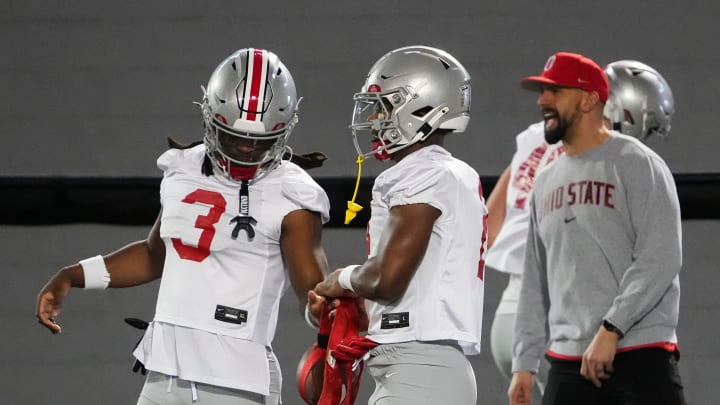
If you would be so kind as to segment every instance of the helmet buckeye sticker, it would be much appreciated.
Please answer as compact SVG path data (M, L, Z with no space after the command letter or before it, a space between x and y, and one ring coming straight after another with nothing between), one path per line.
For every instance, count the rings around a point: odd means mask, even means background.
M228 125L227 119L222 115L218 113L215 114L215 119L221 122L226 125Z

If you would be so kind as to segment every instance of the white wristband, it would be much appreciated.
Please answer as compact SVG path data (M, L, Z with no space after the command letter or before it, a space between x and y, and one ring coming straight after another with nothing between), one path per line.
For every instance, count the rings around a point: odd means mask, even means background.
M79 262L83 270L84 276L84 289L106 289L110 281L110 276L108 272L102 255L98 255L93 257L82 260Z
M305 308L305 319L308 325L314 329L318 329L319 327L319 321L315 320L310 311L309 307L309 303L308 303Z
M349 265L342 269L338 276L338 284L343 288L354 292L351 282L351 276L353 271L357 269L361 265Z

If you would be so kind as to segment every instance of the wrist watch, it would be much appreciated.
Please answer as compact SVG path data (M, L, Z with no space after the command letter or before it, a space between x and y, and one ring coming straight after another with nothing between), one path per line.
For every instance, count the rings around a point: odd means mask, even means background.
M616 333L617 334L619 339L623 339L624 335L617 327L606 320L603 320L603 326L607 331Z

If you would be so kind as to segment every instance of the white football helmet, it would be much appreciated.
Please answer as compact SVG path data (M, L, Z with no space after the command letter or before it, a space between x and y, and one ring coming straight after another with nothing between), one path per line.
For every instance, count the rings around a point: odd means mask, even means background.
M425 139L438 129L446 129L452 132L464 132L470 117L471 90L469 73L455 57L442 50L425 46L410 46L394 50L381 57L372 67L360 92L354 95L355 105L351 127L357 152L365 157L374 155L379 158L389 155ZM358 139L364 131L371 136Z
M287 146L287 140L298 120L297 111L298 103L295 84L290 72L275 54L266 50L254 48L246 48L237 51L221 62L210 77L203 99L202 107L205 129L204 141L208 156L217 172L231 181L256 180L279 165ZM256 150L252 153L238 152L239 145Z
M608 64L605 70L609 80L610 88L609 97L604 109L604 116L610 120L614 129L644 141L652 135L667 137L671 128L671 119L675 111L673 95L670 87L663 77L653 68L641 62L630 60L622 60Z

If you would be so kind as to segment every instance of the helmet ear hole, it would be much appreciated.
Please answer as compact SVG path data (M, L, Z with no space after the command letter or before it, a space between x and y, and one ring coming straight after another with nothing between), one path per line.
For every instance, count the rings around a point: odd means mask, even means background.
M635 123L635 119L634 121L632 114L629 110L625 109L624 112L624 121L629 123L632 125L636 124Z
M411 113L413 116L420 117L420 118L423 117L433 109L433 107L428 105L428 106L423 107L416 110Z

